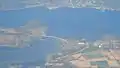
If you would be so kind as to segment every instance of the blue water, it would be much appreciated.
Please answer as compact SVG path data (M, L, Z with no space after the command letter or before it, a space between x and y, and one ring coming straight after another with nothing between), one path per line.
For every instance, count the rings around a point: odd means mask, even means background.
M16 11L0 12L0 26L13 27L20 27L18 26L23 25L27 22L31 20L37 20L46 25L48 28L47 34L62 37L75 38L80 39L82 37L92 40L98 39L102 37L102 36L107 34L113 35L120 36L120 31L117 29L120 29L119 24L120 26L120 12L116 11L107 11L103 12L99 10L87 8L73 8L75 9L69 8L62 8L54 10L51 10L51 11L45 8L36 7L38 8L23 9L25 10Z
M97 65L98 67L99 68L108 68L109 66L107 61L97 61L95 62L91 62L91 65Z
M40 65L44 65L46 61L47 56L51 54L56 53L60 51L60 45L56 45L55 40L47 39L48 40L41 41L35 40L32 42L31 43L32 47L28 47L20 49L19 48L15 49L17 48L5 48L5 46L3 50L3 48L0 48L0 63L4 63L5 62L7 64L16 63L27 64L32 63L33 64L37 63L38 64L39 62Z
M94 9L90 9L86 8L78 9L62 8L50 11L48 9L40 8L29 8L31 9L26 9L18 11L10 11L4 12L0 11L0 26L3 27L3 26L8 27L20 27L18 26L23 25L27 22L31 20L38 20L42 23L47 25L48 27L48 29L47 34L50 35L67 38L74 38L79 39L82 37L86 38L87 39L94 40L99 38L103 36L104 35L108 34L120 36L120 30L119 32L120 26L119 28L120 22L120 12L112 11L108 11L102 12L98 10ZM9 63L14 62L29 62L38 60L45 61L47 55L54 52L58 52L58 46L52 44L51 41L43 42L38 41L34 41L33 45L34 45L33 47L20 49L9 48L5 48L1 47L0 50L0 62L5 62Z

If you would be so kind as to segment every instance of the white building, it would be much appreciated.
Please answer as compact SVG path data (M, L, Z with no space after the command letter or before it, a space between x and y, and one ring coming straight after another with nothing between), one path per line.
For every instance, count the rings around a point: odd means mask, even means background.
M120 46L120 40L116 39L110 39L106 40L98 40L94 42L94 46L96 46L107 49L117 49L118 48L119 50Z

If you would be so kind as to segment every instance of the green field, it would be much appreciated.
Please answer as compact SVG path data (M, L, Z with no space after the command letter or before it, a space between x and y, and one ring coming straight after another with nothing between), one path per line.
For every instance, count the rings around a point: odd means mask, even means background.
M105 56L100 53L87 53L85 54L88 58L92 59L93 58L100 58Z
M86 49L81 52L82 53L86 53L99 50L99 47L93 46L88 46L90 47Z

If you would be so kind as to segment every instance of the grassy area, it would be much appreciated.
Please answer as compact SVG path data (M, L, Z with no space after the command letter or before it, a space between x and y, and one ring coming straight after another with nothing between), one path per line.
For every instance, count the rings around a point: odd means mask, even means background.
M86 53L99 50L99 47L94 46L90 46L90 47L82 51L82 53Z
M100 58L105 56L103 55L99 53L100 54L96 53L90 53L86 55L88 58Z

